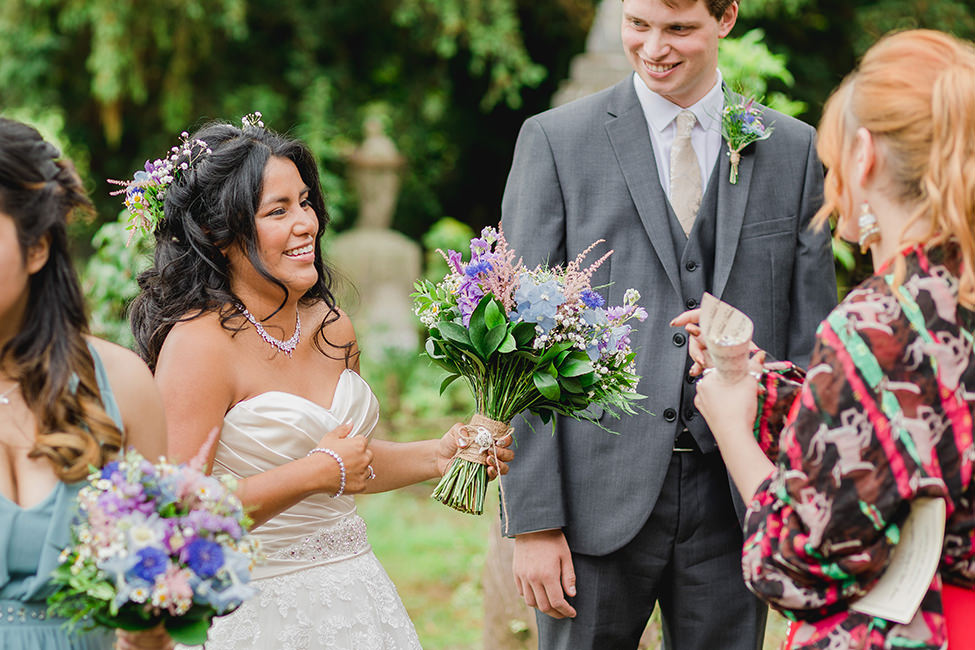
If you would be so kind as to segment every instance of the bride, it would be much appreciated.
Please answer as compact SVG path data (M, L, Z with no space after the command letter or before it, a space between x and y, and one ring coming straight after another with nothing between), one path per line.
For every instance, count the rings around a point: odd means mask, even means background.
M378 419L378 402L358 372L356 339L350 319L336 307L319 247L327 217L315 159L302 143L265 129L258 113L244 119L242 128L218 122L202 129L165 159L150 164L126 189L126 204L156 236L154 266L139 277L141 292L132 307L132 324L141 354L153 370L168 414L170 455L177 460L193 457L214 427L221 427L212 460L213 471L238 477L238 493L252 517L267 560L255 570L260 593L234 613L214 622L206 648L420 648L416 633L391 581L373 554L351 493L384 491L441 476L457 448L460 424L439 439L402 443L368 439ZM513 453L502 444L488 473L504 472Z

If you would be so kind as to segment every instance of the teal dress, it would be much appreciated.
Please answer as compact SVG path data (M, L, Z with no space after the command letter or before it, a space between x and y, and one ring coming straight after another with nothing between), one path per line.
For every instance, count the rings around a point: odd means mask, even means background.
M114 633L104 628L82 633L80 626L70 631L65 629L65 619L48 617L46 599L55 589L48 578L58 565L59 554L70 542L70 525L75 513L77 493L86 482L82 481L71 484L59 482L47 499L29 508L23 508L0 494L0 650L103 650L112 648ZM122 430L121 416L107 379L104 367L97 353L89 346L94 362L97 380L106 412Z

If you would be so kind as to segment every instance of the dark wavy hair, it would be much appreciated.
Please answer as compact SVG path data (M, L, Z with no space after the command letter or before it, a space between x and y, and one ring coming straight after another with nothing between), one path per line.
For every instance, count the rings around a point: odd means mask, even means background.
M240 246L257 272L281 289L281 309L289 297L287 286L267 270L258 253L255 218L262 194L264 170L271 156L292 160L309 191L309 200L317 217L318 229L315 239L317 282L301 298L302 305L323 301L329 309L314 334L315 346L327 356L326 348L342 349L348 365L353 345L333 345L325 338L324 328L339 317L332 291L332 275L320 256L320 241L328 221L317 165L313 155L302 142L258 126L248 125L239 128L225 123L212 123L195 132L189 139L205 141L211 152L200 156L187 170L182 170L166 191L163 218L155 231L154 265L138 277L141 292L130 306L131 326L142 357L154 371L163 342L174 324L211 312L219 313L223 328L236 333L244 326L236 305L242 301L231 291L229 261L222 251L232 246ZM192 155L198 155L200 148L196 146Z
M0 348L0 365L11 370L36 421L35 443L29 454L32 458L47 457L61 480L74 482L87 476L89 465L100 466L116 455L122 444L122 434L104 409L95 375L94 362L83 335L88 331L82 291L68 252L66 226L69 215L78 210L90 211L92 207L73 165L60 157L60 152L31 126L0 117L0 209L14 220L22 259L26 260L29 249L48 238L50 254L44 266L29 278L27 308L17 334Z

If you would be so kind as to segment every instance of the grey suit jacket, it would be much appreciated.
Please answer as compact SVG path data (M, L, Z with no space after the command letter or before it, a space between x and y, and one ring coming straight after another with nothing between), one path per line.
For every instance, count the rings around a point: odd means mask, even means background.
M519 135L503 199L502 218L505 235L526 264L565 264L598 238L608 240L593 256L612 248L613 254L592 279L611 305L622 304L624 290L635 286L650 317L631 336L641 380L642 405L652 413L614 420L604 415L603 422L619 435L609 434L588 423L559 417L554 435L534 418L534 430L516 418L516 457L503 484L507 518L502 529L509 535L561 527L574 552L603 556L619 548L635 536L653 509L670 461L677 424L663 416L680 410L681 389L694 390L686 381L687 351L668 321L686 309L687 300L702 297L682 295L679 263L669 231L673 212L659 182L646 121L629 76L612 88L527 119ZM755 321L754 341L772 356L805 365L812 349L815 328L837 301L829 233L808 230L809 221L822 202L822 168L815 153L813 128L799 121L770 110L765 114L775 125L772 137L745 148L736 185L729 184L729 160L723 151L708 183L718 183L716 238L712 285L714 294L748 314Z

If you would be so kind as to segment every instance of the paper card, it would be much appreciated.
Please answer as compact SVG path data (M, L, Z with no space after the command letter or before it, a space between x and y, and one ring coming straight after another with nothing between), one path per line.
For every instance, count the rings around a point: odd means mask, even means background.
M901 529L899 542L892 550L892 555L885 573L866 595L850 607L855 611L903 624L909 623L914 617L938 567L942 551L946 513L945 501L940 498L920 498L912 502L911 511Z
M701 314L699 323L710 361L723 381L733 383L745 375L748 369L749 352L754 327L751 319L742 312L706 292L701 299Z

